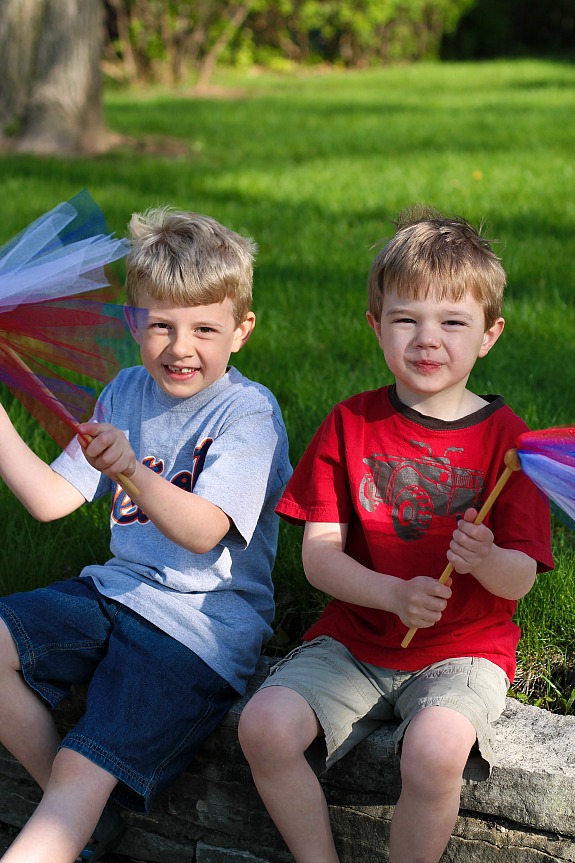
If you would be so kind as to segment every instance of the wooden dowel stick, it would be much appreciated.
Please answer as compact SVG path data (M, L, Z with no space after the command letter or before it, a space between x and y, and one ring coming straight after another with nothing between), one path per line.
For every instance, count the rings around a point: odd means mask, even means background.
M488 497L478 513L473 523L478 524L482 523L513 472L521 470L521 466L517 451L516 449L511 449L505 454L504 461L506 466ZM416 627L410 629L401 643L401 647L406 648L410 643L418 628ZM439 579L439 583L445 584L454 568L450 562L446 567Z
M13 349L4 343L0 345L0 351L2 351L32 379L37 387L44 393L49 400L58 404L58 409L66 418L69 424L73 427L77 427L77 421L64 405L60 402L52 392L39 378ZM120 472L115 478L125 491L129 493L132 499L140 494L139 490L129 478ZM84 440L90 441L93 439L88 435L80 435Z

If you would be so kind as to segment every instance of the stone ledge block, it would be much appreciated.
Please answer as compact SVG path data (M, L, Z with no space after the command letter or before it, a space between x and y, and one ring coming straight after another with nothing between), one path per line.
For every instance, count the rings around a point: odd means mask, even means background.
M441 863L575 863L575 717L561 717L508 698L505 712L496 726L495 752L497 764L489 781L463 787L460 815ZM157 802L150 816L126 814L128 828L118 852L131 858L152 863L290 863L292 859L259 799L237 740L237 724L244 704L265 676L273 660L262 658L245 697L237 701L218 730L208 739L187 771ZM322 777L341 863L372 863L386 858L390 821L400 789L399 763L393 752L393 723L371 735ZM30 815L39 797L38 789L19 766L0 749L0 821L20 827ZM83 706L81 692L56 713L63 732L74 724Z

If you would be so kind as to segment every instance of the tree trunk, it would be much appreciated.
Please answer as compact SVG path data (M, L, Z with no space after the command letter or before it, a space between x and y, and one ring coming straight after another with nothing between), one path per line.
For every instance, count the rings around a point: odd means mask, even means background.
M101 97L102 85L100 63L103 39L103 6L101 0L2 0L2 24L0 28L0 53L8 46L12 57L2 57L1 66L12 63L14 71L8 73L8 80L14 88L14 96L2 94L0 98L0 119L17 120L21 125L20 133L15 142L16 151L40 154L65 154L101 152L109 145L110 139L104 124Z
M236 34L249 14L254 4L254 0L245 0L245 2L239 4L236 9L230 8L228 11L226 24L221 34L214 44L205 56L201 64L196 89L200 92L206 88L216 66L218 59L223 51Z
M41 4L36 0L0 0L2 4L0 8L0 134L4 133L7 127L16 126L24 111L29 97L30 81L34 64L35 41L33 35L40 27Z
M132 84L136 83L138 79L138 68L130 37L130 21L124 0L109 0L109 4L115 13L117 30L122 60L122 64L127 80Z

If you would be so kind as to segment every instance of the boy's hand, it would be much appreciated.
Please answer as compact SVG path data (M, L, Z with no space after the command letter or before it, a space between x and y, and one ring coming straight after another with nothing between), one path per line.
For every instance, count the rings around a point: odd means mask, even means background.
M470 573L481 564L493 550L494 536L492 531L483 524L475 525L473 522L477 515L477 510L470 508L464 513L464 517L458 523L453 535L447 555L449 561L458 573Z
M410 629L414 627L421 628L431 627L440 619L452 592L450 588L452 581L450 577L444 585L434 578L420 576L399 583L399 606L396 611L402 622Z
M118 428L106 423L83 423L78 426L78 439L87 460L94 468L111 478L116 478L120 473L129 478L134 475L137 464L136 458L133 450L124 434Z

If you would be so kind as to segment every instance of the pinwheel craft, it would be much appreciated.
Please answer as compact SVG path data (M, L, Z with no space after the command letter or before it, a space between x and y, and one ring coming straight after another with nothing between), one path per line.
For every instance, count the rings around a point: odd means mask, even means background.
M520 469L555 504L570 526L575 527L575 427L566 427L526 432L519 436L516 449L509 450L505 456L505 468L474 521L475 525L482 523L513 472ZM453 564L448 564L438 580L443 585L453 572ZM409 645L418 628L414 627L409 630L401 643L404 648Z
M0 379L62 448L77 432L77 424L90 418L95 402L94 390L65 378L65 370L104 383L108 382L119 368L118 354L126 343L127 330L122 307L111 303L110 282L103 267L125 256L128 250L127 242L110 234L100 210L86 189L40 217L0 248ZM138 490L124 477L117 477L124 488L134 494Z

